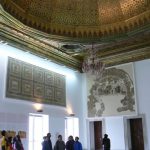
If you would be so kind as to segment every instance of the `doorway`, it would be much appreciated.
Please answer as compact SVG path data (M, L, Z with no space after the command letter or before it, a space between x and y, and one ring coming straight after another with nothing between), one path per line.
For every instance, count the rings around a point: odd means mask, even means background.
M102 148L102 121L94 121L94 132L95 146L95 150L101 150Z
M34 114L30 114L29 117L29 150L41 150L42 148L42 144L41 144L43 140L43 136L45 136L49 131L49 119L48 115Z
M89 146L90 150L102 150L102 121L98 121L100 120L96 121L90 121L89 124L89 131L90 141L90 145Z
M143 129L142 118L132 118L134 119L129 119L130 130L131 140L131 149L134 150L144 150L144 142L143 133Z

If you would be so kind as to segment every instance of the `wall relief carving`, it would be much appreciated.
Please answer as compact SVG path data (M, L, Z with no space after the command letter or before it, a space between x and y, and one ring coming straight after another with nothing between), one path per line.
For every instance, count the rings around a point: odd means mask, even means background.
M101 76L96 78L97 79L92 79L89 77L87 77L88 87L89 85L88 98L88 117L103 116L122 115L127 115L135 113L136 111L135 105L136 105L135 101L133 73L133 69L131 64L129 65L128 63L128 65L106 69Z
M61 106L66 106L66 89L65 76L53 72L24 62L19 60L14 59L9 57L8 61L7 76L6 97L18 99L23 100L31 101L35 102Z

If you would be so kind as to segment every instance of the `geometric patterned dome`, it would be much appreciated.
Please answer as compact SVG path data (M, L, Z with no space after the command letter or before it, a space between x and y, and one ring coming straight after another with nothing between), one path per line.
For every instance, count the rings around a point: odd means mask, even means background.
M86 39L91 38L101 38L111 36L115 36L119 34L126 34L134 30L142 27L150 23L150 0L74 0L76 1L68 0L1 0L1 3L4 9L8 12L13 16L23 23L28 26L50 34L62 36L66 37L81 38Z

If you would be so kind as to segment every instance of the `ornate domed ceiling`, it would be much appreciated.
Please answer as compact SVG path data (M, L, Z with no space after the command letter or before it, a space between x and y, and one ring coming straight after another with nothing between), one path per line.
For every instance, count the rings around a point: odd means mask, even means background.
M82 62L87 53L87 49L91 49L91 43L94 43L94 46L97 50L97 57L108 66L116 65L139 60L150 58L150 0L0 0L0 40L5 41L9 44L25 51L28 51L39 56L74 69L81 71Z
M2 5L4 9L15 17L23 23L29 26L37 29L44 32L48 33L67 37L80 38L85 38L85 39L93 37L94 38L101 38L109 36L115 36L119 34L124 34L148 24L150 16L150 0L1 0Z

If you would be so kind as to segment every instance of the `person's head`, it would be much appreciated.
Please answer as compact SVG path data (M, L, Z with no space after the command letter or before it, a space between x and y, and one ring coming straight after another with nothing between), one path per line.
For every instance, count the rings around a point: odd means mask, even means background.
M71 134L68 139L69 140L73 140L73 136Z
M75 137L75 141L78 141L79 139L79 137Z
M51 136L51 133L47 133L47 136L50 140Z
M106 134L104 134L104 137L107 138L109 136Z
M62 135L58 135L58 140L61 141L62 139Z
M1 130L1 135L4 136L6 136L6 131L4 129L2 132Z

